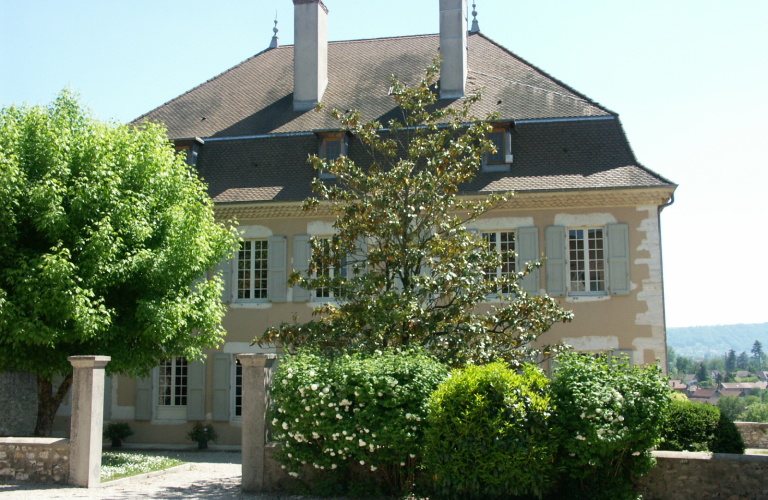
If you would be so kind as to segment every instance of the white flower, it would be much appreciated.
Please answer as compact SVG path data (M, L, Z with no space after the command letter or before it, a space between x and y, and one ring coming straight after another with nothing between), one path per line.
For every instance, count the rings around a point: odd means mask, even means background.
M336 416L337 419L343 419L343 416L341 414L337 413Z
M343 429L342 434L346 436L347 435L347 431L345 429L344 431Z
M310 370L309 374L312 378L313 376L314 378L315 374L314 370Z
M405 462L400 462L400 466L405 466Z
M332 464L331 467L332 469L336 469L337 467L337 465L336 464Z
M299 423L300 420L297 418L295 418L295 422L298 423Z
M364 447L366 446L366 442L361 439L359 439L358 443L360 447Z
M332 402L328 404L329 409L330 408L334 407L334 402L333 404Z
M416 431L417 429L417 427L415 426L413 426L411 427L413 431Z
M366 433L370 433L369 429L364 429L365 434Z
M373 466L372 465L370 469L372 472L377 470L377 467Z
M383 397L383 393L379 392L377 393L378 397Z
M374 438L376 438L376 434L374 433L370 435Z
M584 419L586 415L585 413L582 413L580 416L581 419Z
M315 463L313 463L313 465L315 468L319 468L319 465Z
M354 392L355 396L359 397L360 395L358 391L356 391Z
M569 456L574 457L576 456L575 453L570 453Z
M287 385L288 383L289 382L285 379L282 380L283 385Z
M310 407L309 406L305 406L305 411L309 412L310 411Z
M594 411L596 411L597 414L598 412L598 414L602 412L602 409L598 408Z
M293 375L292 373L289 373L287 376L288 379L292 379Z
M316 391L318 389L318 385L316 384L311 384L310 388L314 391Z
M416 421L419 422L421 421L421 418L420 417L416 417Z
M399 383L395 380L391 385L392 388L393 386L393 388Z
M320 415L322 417L324 417L326 415L325 412L321 412Z
M411 458L415 458L417 456L414 454L409 454L410 459Z
M288 428L288 424L287 422L283 422L282 424L282 428L285 430L289 429Z
M284 465L281 466L282 469L286 469L286 466Z
M624 421L624 417L623 416L620 416L619 415L618 420L622 422Z
M332 451L330 454L331 457L332 455L332 457L336 455L336 453Z
M365 464L364 460L361 460L359 461L360 465L364 465Z
M325 387L323 390L323 392L327 394L327 392L328 394L330 390L329 387Z
M302 461L302 463L301 461L302 465L306 465L306 461Z
M316 432L312 432L312 435L314 439L319 439L320 435Z
M345 398L339 404L342 406L348 406L352 404L350 401Z
M286 455L290 458L292 458L292 455L293 454L289 453Z
M275 425L278 421L278 419L276 418L274 418L271 423L273 424L271 425Z
M346 440L351 441L353 440L353 437L352 436L348 436L347 435Z
M375 445L371 444L369 446L369 450L370 452L374 452L375 447L373 446Z
M295 478L298 477L298 473L296 472L289 472L289 475Z
M412 414L408 413L407 413L405 417L406 417L407 420L410 420L412 418Z

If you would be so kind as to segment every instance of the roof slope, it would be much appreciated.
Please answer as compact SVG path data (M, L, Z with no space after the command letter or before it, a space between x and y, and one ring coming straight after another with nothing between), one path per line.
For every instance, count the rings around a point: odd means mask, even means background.
M135 120L134 124L144 121L164 122L171 138L208 137L232 137L338 128L338 124L326 114L309 111L293 111L293 46L284 46L262 52ZM424 69L438 53L439 35L414 36L333 42L328 45L328 86L322 101L330 108L358 109L365 120L378 119L385 123L397 114L394 101L388 94L388 78L395 73L406 83L414 83L423 75ZM503 119L532 119L601 116L609 116L611 112L536 68L478 32L469 36L467 92L471 93L485 87L484 99L474 110L481 117L492 111L498 112Z
M610 116L605 119L539 123L518 123L512 133L512 147L514 162L510 172L498 173L478 173L474 180L463 187L466 192L501 191L513 190L520 191L652 187L670 186L669 181L636 164L617 118ZM201 151L197 165L200 176L208 183L210 195L216 203L265 201L297 201L312 195L310 184L317 174L307 161L308 155L317 151L318 140L314 133L298 135L276 135L237 139L207 140ZM362 167L371 161L360 142L351 140L348 155Z

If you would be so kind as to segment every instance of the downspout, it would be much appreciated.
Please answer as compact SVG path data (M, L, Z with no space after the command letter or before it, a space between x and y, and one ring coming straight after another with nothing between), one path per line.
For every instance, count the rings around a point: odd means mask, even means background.
M664 281L662 240L661 231L660 215L664 208L671 206L674 202L674 190L668 202L659 206L657 212L657 223L659 230L660 261L662 285L662 312L664 328L664 357L665 361L663 370L666 375L669 376L669 368L667 338L666 311Z

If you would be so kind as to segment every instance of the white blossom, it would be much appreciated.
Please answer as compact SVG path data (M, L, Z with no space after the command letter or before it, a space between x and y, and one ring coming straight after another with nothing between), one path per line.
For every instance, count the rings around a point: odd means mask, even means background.
M359 439L358 443L360 447L364 447L366 446L366 442L361 439Z
M364 460L361 460L359 461L360 465L364 465L365 464Z
M318 385L316 384L311 384L310 388L314 391L316 391L318 389Z
M289 472L289 475L295 478L298 477L298 473L296 472Z
M341 414L337 413L336 416L337 419L343 419L343 416Z
M372 465L370 469L372 472L377 470L377 467L373 466Z
M337 467L337 465L336 464L332 464L331 467L332 469L336 469Z
M285 379L282 380L283 385L287 385L288 383L289 382Z
M289 429L288 428L288 424L287 422L283 422L282 424L282 428L285 430Z

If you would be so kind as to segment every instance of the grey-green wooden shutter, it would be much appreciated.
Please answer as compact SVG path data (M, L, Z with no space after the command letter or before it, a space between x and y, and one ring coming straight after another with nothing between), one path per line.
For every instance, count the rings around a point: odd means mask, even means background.
M287 238L284 236L270 236L268 242L268 297L271 302L286 302L287 298Z
M153 376L136 379L135 417L134 415L135 420L142 421L151 420L152 416L152 382Z
M536 262L539 258L539 234L538 227L520 227L517 231L517 240L516 244L517 254L516 263L518 272L524 271L525 265L529 262ZM522 280L522 288L530 294L538 294L540 290L540 282L539 269L535 269Z
M366 272L367 260L367 242L365 238L359 238L356 242L356 249L354 254L347 258L347 275L348 279L353 279L355 276L354 272L355 268L359 268L358 275L362 275Z
M112 376L110 376L105 374L104 383L103 406L103 421L106 422L111 420L112 393Z
M311 250L310 243L310 235L297 235L293 237L293 268L305 277L308 269ZM299 286L295 285L292 292L294 302L306 302L310 300L310 291Z
M608 266L610 293L613 295L629 295L631 290L630 273L629 245L628 238L628 225L623 223L606 224L608 259Z
M188 420L205 420L205 363L202 361L193 361L188 364L188 371L187 406L187 416Z
M231 355L223 353L216 353L213 357L214 361L213 372L213 420L218 421L228 421L230 418L230 378L231 368L230 363Z
M566 278L567 274L566 265L566 251L565 240L566 228L563 226L548 226L545 231L546 258L547 256L546 267L547 289L548 296L566 296Z
M221 273L223 284L221 295L221 302L228 303L232 301L232 269L234 262L234 255L229 255L224 258L216 265L215 270L217 273Z

